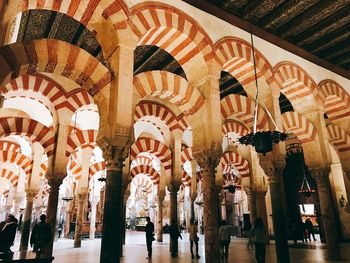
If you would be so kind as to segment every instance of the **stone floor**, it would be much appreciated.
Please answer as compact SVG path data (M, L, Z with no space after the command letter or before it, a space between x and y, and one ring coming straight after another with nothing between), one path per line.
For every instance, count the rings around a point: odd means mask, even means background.
M83 240L81 248L73 248L73 240L67 239L59 239L54 246L54 263L65 263L69 262L80 263L98 263L101 239L91 240ZM188 234L183 234L183 240L179 240L179 256L175 259L171 258L169 252L169 235L164 235L164 243L153 242L153 256L152 263L184 262L193 262L204 263L204 247L203 236L200 237L200 259L191 259L189 248ZM121 261L123 263L132 263L147 262L146 258L147 254L144 232L128 232L126 238L126 244L124 250L124 256ZM290 248L291 263L311 263L332 262L325 260L326 252L323 245L318 242L310 242L310 248ZM254 253L252 249L248 249L246 245L247 241L246 239L233 238L230 247L229 262L246 263L251 263L255 262L254 257ZM275 263L276 261L274 244L273 243L267 247L267 252L266 263ZM342 244L341 249L344 260L341 262L350 262L350 244ZM19 240L18 240L13 250L18 249L18 244Z

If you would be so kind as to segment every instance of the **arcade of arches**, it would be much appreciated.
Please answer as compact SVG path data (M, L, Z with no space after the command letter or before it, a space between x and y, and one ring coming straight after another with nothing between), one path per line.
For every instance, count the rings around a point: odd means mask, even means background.
M264 155L258 154L252 146L241 145L237 139L253 130L256 87L249 33L180 1L103 0L99 1L10 0L0 2L1 37L0 42L0 214L2 221L10 212L22 220L21 250L27 250L31 222L35 222L41 213L46 213L54 235L59 225L63 228L63 234L74 239L74 247L81 247L82 236L101 236L101 263L118 262L126 228L142 229L145 217L150 216L156 227L156 240L162 242L164 224L178 224L188 228L190 218L196 218L204 234L206 262L215 262L219 257L218 227L220 219L225 219L240 232L261 216L275 242L278 262L289 262L287 241L291 235L290 226L310 217L326 243L329 259L340 259L339 242L350 238L350 208L347 201L350 196L350 83L347 79L256 37L255 54L260 95L257 124L259 130L275 129L271 114L279 129L289 133L288 139L274 146L273 151ZM314 192L307 197L299 193L304 175ZM171 240L171 250L177 250L177 241ZM235 193L225 190L231 185L237 186ZM48 254L54 254L52 240Z

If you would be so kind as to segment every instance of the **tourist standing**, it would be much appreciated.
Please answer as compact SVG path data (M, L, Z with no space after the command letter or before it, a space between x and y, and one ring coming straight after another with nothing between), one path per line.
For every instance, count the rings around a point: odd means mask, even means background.
M6 253L11 252L10 247L13 245L16 233L18 220L14 217L16 216L10 214L6 220L0 224L1 228L0 229L0 252L4 252Z
M266 251L266 244L268 240L268 236L267 231L261 218L257 218L254 226L250 234L250 238L249 241L250 243L254 243L255 247L255 257L258 263L265 263Z
M221 224L219 228L219 238L221 249L221 257L227 261L228 259L228 254L231 237L231 233L230 232L231 230L229 225L227 225L225 220L222 220Z
M198 251L198 244L199 238L197 234L198 233L198 229L195 221L192 217L190 221L189 231L190 249L192 257L193 258L195 257L193 251L193 243L195 244L196 248L196 258L199 259L200 257Z
M154 235L154 224L150 221L150 217L146 217L147 223L145 227L146 237L146 242L148 255L147 259L151 259L152 257L152 242L155 240Z
M314 230L313 224L310 218L311 217L308 217L305 222L305 226L308 232L308 236L310 241L311 241L311 234L312 236L314 241L316 241Z
M33 246L34 244L34 251L38 254L42 254L49 243L51 239L51 226L47 223L46 222L46 216L47 215L43 214L40 217L40 222L35 225L32 232L30 240L30 245Z

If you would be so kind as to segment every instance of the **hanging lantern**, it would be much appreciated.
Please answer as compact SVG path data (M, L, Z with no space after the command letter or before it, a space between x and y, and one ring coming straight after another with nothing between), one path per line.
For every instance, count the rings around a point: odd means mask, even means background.
M258 80L256 67L255 52L253 38L252 30L250 27L250 32L252 48L252 56L253 60L254 72L256 91L255 103L254 112L254 119L253 132L239 138L239 143L246 145L252 145L255 149L257 153L262 153L264 156L268 152L272 151L272 145L280 142L285 140L288 136L287 134L278 130L278 127L272 117L264 103L262 101L262 104L266 111L269 117L277 129L274 131L266 130L268 131L257 131L257 124L259 95Z
M311 188L305 175L304 173L304 175L301 187L299 191L299 193L303 194L307 197L310 197L312 193L315 193L315 190Z
M264 156L268 152L272 151L272 145L280 142L285 140L288 136L286 133L278 131L260 131L258 132L249 134L241 137L239 140L240 143L246 145L250 145L254 146L257 153L262 153Z

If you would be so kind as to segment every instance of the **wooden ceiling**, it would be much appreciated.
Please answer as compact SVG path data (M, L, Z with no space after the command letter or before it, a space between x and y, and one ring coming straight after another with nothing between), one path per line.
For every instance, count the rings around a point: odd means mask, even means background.
M197 7L247 31L247 21L251 21L261 32L255 33L266 40L331 70L348 78L350 75L350 0L201 0L203 1L184 0L188 3ZM296 46L307 52L296 52L293 47ZM328 67L318 61L327 61ZM294 45L283 45L285 41ZM340 73L336 70L332 65L340 69ZM321 59L315 62L314 56ZM265 33L271 33L267 37Z

